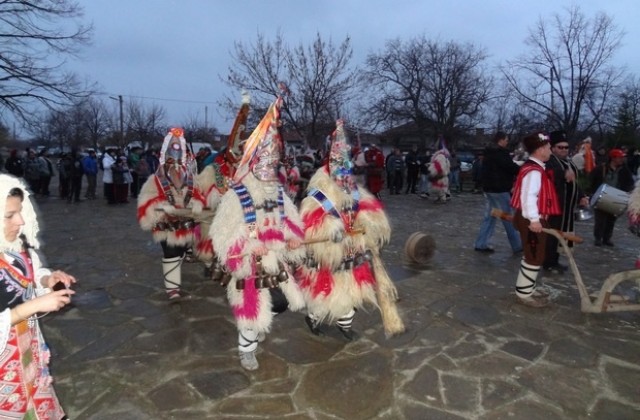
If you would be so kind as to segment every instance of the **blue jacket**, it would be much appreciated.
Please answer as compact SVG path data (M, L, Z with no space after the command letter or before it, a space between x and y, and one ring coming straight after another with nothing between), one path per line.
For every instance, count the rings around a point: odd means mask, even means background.
M82 165L84 172L84 174L89 175L97 175L98 171L97 160L94 158L90 156L85 156L82 160Z

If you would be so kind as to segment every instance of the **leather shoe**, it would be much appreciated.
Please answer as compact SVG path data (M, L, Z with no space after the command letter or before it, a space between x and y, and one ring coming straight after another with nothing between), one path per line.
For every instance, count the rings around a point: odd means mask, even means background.
M614 247L614 244L610 241L603 241L603 243L605 246Z
M539 298L529 297L523 298L519 296L516 296L516 298L517 302L523 305L535 308L540 308L548 306L550 302L549 302L548 298Z
M476 248L478 247L474 248L475 251L483 253L494 253L495 251L494 249L489 247L485 248Z
M338 327L338 330L341 332L345 339L349 341L353 341L357 339L358 338L358 334L350 328L346 329L344 328Z
M319 336L323 336L324 332L319 328L319 324L314 320L308 316L305 316L305 322L313 334Z
M555 263L548 266L544 266L544 270L550 272L556 273L558 274L562 274L567 271L568 267L563 265L559 263Z

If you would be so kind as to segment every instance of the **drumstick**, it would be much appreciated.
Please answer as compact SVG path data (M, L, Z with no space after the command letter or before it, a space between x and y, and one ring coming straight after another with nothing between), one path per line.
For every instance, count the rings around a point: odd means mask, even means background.
M512 222L514 217L512 215L501 210L497 208L493 208L491 211L491 216L504 220ZM581 243L585 240L581 237L560 231L556 229L553 229L561 235L565 240L572 241L576 243ZM543 231L550 230L547 228L543 228Z

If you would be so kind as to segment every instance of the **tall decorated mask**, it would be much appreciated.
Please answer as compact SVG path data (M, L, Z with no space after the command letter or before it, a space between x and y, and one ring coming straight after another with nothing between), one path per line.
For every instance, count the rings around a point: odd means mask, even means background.
M350 192L356 187L352 175L353 163L351 159L351 148L349 144L345 133L343 120L337 120L336 125L336 129L333 134L332 144L330 149L328 165L329 174L333 180L337 183L339 187L347 192Z
M165 164L186 165L188 158L188 150L186 145L186 141L184 137L184 131L180 128L172 128L165 137L163 143L160 156L160 163L164 165Z
M279 131L280 121L280 108L282 104L282 98L279 96L269 109L261 121L249 137L245 144L244 153L239 165L234 179L240 181L249 171L259 180L265 182L279 182L278 174L283 147L282 146L282 139Z

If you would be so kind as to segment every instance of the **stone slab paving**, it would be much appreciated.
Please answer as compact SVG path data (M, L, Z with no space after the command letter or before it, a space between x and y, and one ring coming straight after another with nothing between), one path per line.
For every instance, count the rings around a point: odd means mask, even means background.
M248 373L240 368L236 354L236 330L221 287L204 278L200 263L184 265L184 284L193 297L192 301L168 305L161 289L160 247L136 226L134 203L109 207L101 199L71 205L53 198L39 201L44 227L45 252L50 266L66 270L80 278L72 309L43 318L43 328L53 353L52 369L61 401L72 419L333 419L640 419L640 313L582 314L579 309L579 297L571 274L546 276L542 280L553 293L555 304L538 310L515 305L513 287L520 257L511 254L502 225L497 225L492 256L473 251L473 242L481 221L484 202L481 195L461 194L445 205L438 205L410 194L383 197L394 230L391 243L382 254L400 293L399 308L407 326L406 334L386 340L375 307L358 313L354 324L360 340L347 344L335 328L325 325L326 335L319 338L308 333L301 313L286 313L276 317L272 331L259 349L260 370ZM632 268L640 243L619 220L614 236L615 248L596 248L591 244L591 222L579 222L576 232L587 239L574 252L587 287L594 292L609 274ZM431 261L422 267L407 263L403 249L408 236L418 230L435 238L438 247ZM638 284L622 287L624 295L638 296Z

